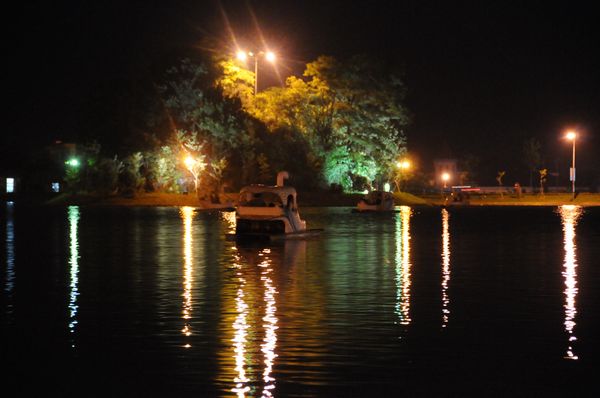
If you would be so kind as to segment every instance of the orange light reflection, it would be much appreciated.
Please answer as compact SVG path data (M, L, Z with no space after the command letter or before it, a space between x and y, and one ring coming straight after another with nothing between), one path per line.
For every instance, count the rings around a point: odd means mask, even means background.
M184 326L182 330L183 335L187 337L192 336L192 331L190 323L192 316L192 294L193 272L193 249L192 226L192 222L194 214L194 209L191 207L181 207L180 212L184 226L184 232L183 239L184 247L183 254L184 262L183 285L183 295L182 318L184 322ZM190 348L191 344L189 342L184 345L184 348Z
M395 311L399 319L398 323L402 325L409 325L411 321L410 314L410 292L411 278L410 269L411 265L410 260L410 218L412 214L411 208L407 206L400 206L400 214L396 219L396 255L395 259L396 275L396 302Z
M565 252L563 273L565 288L564 292L565 296L565 302L564 306L565 314L564 326L568 336L568 343L565 358L573 360L579 359L574 350L574 343L577 339L574 333L574 329L576 325L575 321L577 312L576 303L576 299L578 291L577 284L577 269L576 246L575 240L576 238L575 227L579 218L583 212L583 208L579 206L569 205L564 205L559 207L559 211L563 225L564 239L564 248Z
M448 293L448 288L451 274L450 265L450 250L449 213L446 209L442 209L442 327L446 327L448 323L450 314L449 305L450 301Z

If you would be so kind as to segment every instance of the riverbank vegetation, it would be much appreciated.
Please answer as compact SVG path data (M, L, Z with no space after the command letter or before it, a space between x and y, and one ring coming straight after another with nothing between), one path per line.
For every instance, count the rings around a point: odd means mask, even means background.
M384 182L393 179L395 161L407 151L404 129L409 124L409 113L403 103L405 90L402 81L371 61L358 57L343 62L324 56L307 64L302 77L290 76L282 86L254 93L254 73L238 62L224 57L213 57L210 62L185 59L167 70L162 81L156 85L157 99L147 110L149 115L144 121L143 133L121 154L107 153L99 141L77 144L71 159L64 159L64 182L69 193L74 194L109 196L116 194L131 197L145 193L184 194L201 197L234 190L248 183L272 184L278 171L286 170L291 174L290 183L302 189L313 191L353 192L382 187Z

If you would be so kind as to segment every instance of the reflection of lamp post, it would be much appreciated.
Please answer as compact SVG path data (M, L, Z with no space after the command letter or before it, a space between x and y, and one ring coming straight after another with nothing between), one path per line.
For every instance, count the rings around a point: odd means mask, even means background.
M566 134L566 138L572 141L573 145L572 146L572 166L570 172L570 178L572 182L572 199L575 199L575 190L576 170L575 166L576 152L576 141L577 135L574 131L570 131Z
M259 56L264 56L267 61L274 63L276 59L276 55L270 51L261 51L257 53L241 51L240 49L237 54L237 58L241 61L245 62L249 56L254 58L254 71L255 75L254 82L254 95L256 95L258 91L258 60Z

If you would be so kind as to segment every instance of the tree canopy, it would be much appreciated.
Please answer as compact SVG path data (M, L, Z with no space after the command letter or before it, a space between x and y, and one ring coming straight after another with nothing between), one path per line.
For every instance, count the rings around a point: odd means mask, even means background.
M406 140L403 130L409 122L408 110L402 105L405 89L399 78L384 74L381 69L361 57L355 57L346 62L341 62L331 57L323 56L307 65L302 78L293 76L288 78L284 87L274 87L257 94L252 105L246 109L255 117L266 124L273 133L284 130L299 134L307 142L309 150L307 158L313 162L312 166L326 183L340 185L347 189L353 189L353 181L362 180L377 182L389 174L396 159L405 152Z

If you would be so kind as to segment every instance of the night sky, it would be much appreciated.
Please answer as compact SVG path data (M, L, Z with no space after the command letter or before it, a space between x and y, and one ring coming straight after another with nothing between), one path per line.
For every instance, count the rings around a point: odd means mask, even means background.
M469 153L480 156L487 174L481 183L494 183L493 170L517 170L523 142L533 136L542 142L548 168L568 168L571 145L560 138L567 128L576 127L582 136L579 142L580 173L587 167L600 168L600 95L597 19L590 6L582 2L481 2L376 1L372 2L324 1L168 1L28 2L5 14L4 35L6 52L4 70L6 113L1 153L5 158L10 148L43 145L57 139L75 140L94 135L107 146L117 147L129 130L130 113L143 108L144 96L155 95L151 88L169 66L175 65L178 59L210 42L232 47L223 14L241 43L257 42L257 23L266 41L281 56L280 74L300 73L304 64L323 54L342 58L362 53L400 73L409 91L406 103L414 119L407 131L410 151L419 157L424 168L430 168L434 157L461 157ZM274 75L265 69L265 83L278 84Z

